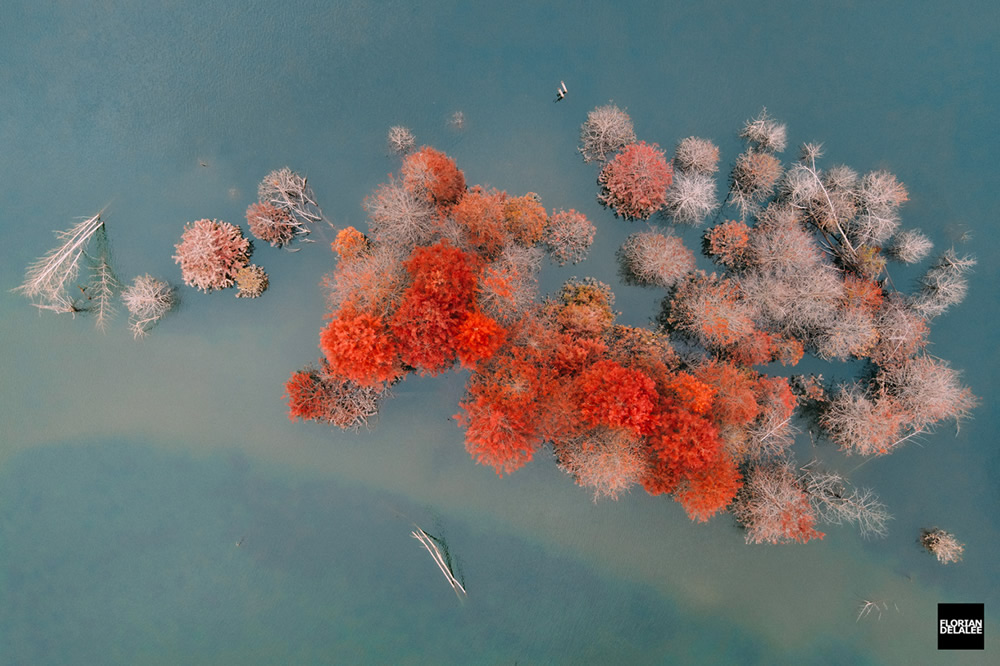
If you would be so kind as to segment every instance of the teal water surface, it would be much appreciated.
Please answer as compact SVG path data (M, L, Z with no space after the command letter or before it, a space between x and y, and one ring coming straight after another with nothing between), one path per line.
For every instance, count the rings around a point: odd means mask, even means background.
M1000 458L995 447L1000 246L996 232L1000 12L990 3L800 3L613 3L119 2L37 3L14 1L0 9L0 340L0 664L281 663L873 663L991 663L998 651ZM180 283L171 255L185 222L206 217L240 223L264 173L286 165L305 173L335 227L365 225L361 200L399 164L384 148L387 128L398 123L454 157L470 182L540 195L547 208L577 208L597 224L598 237L589 259L576 267L545 267L541 287L550 292L571 275L591 275L614 285L623 322L648 324L663 293L620 284L613 255L626 235L641 226L616 219L596 203L596 169L576 153L579 126L588 110L611 99L628 109L639 137L666 147L691 134L716 140L727 164L739 151L736 129L763 106L789 126L790 142L824 141L827 163L893 171L910 190L903 225L923 229L937 246L977 255L968 301L934 322L931 353L950 360L984 402L958 433L950 426L888 457L865 462L802 436L796 458L823 457L859 485L874 487L895 517L887 539L866 542L848 528L830 528L825 540L803 546L751 547L728 516L693 525L674 502L637 493L596 504L544 455L502 480L470 460L452 420L466 375L406 379L371 431L354 434L287 420L281 394L287 374L315 358L324 305L319 278L332 268L331 229L316 232L317 243L293 254L258 245L254 259L270 272L272 288L256 302L181 288L182 306L142 341L133 341L122 316L102 335L89 319L40 314L16 293L26 265L53 245L52 232L104 207L118 271L125 280L146 272ZM949 655L935 651L937 602L986 602L987 652ZM462 567L470 597L461 603L409 532L414 521L444 535ZM920 529L936 524L967 543L965 561L943 568L915 544ZM804 369L847 380L858 368L812 361ZM888 604L882 618L855 618L865 599ZM906 291L921 271L893 269L893 282ZM566 101L552 103L560 79L571 89ZM460 132L446 122L459 109L467 120ZM685 230L685 243L697 248L699 230Z

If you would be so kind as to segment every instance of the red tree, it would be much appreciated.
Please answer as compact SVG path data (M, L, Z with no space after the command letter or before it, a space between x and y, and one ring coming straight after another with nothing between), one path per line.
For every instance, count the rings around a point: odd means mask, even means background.
M613 361L601 360L586 369L580 375L578 386L580 398L580 415L592 426L602 425L625 428L639 435L647 434L654 425L657 396L655 383L647 376L636 370L626 369Z
M626 219L646 219L653 213L663 207L666 201L666 190L673 180L672 168L657 144L648 144L640 142L625 147L603 169L599 177L599 182L603 189L598 198L601 203L615 209L618 215Z
M367 425L368 419L377 413L378 404L386 389L362 386L349 380L330 377L325 367L320 370L308 366L304 370L293 372L285 387L289 405L289 418L316 421L337 426L344 429L356 429L363 425Z
M374 386L394 379L402 374L397 346L382 318L378 316L348 307L337 312L320 336L320 347L326 358L332 375L348 379L365 386Z
M464 241L463 245L474 249L483 256L491 258L496 257L508 240L505 227L506 193L495 190L487 191L478 186L473 186L451 210L451 217L461 228Z
M717 427L706 418L683 409L667 400L661 405L660 430L651 437L650 444L659 459L668 465L680 475L686 475L705 468L717 458L721 445Z
M548 222L548 218L537 194L529 193L523 196L508 198L505 203L504 215L508 234L517 242L523 246L530 247L538 243L542 238Z
M742 477L735 462L728 455L720 455L712 464L689 475L685 482L676 494L676 499L680 502L691 519L704 522L717 513L723 511L734 499L742 485Z
M405 187L415 194L428 198L440 207L447 207L457 202L464 194L466 185L464 175L457 167L454 161L445 154L430 147L423 147L418 151L409 155L404 159L401 171Z
M517 401L490 398L485 395L461 402L462 411L454 417L465 430L466 449L478 463L492 466L499 475L511 473L531 460L535 451L540 447L542 442L530 412L525 411L524 406Z
M746 224L740 221L726 221L709 229L705 235L704 249L706 253L719 263L728 267L739 267L743 265L747 258L749 242L749 229Z
M456 339L458 332L472 305L479 267L477 258L450 245L446 240L432 246L416 248L404 265L413 280L404 293L401 302L390 323L392 334L398 339L403 362L425 373L438 374L451 366L457 354Z
M335 239L331 244L331 249L339 256L341 260L349 260L359 256L369 250L371 246L370 240L362 233L352 226L349 226L339 231Z
M470 368L474 367L479 361L491 358L504 343L506 335L505 329L497 322L476 309L464 319L458 329L455 342L458 357L463 366Z

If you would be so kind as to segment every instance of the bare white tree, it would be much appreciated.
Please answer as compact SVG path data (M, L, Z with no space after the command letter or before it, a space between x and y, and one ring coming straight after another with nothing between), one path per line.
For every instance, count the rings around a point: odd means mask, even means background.
M900 231L894 236L887 250L890 256L907 264L919 262L928 256L934 245L929 238L917 229Z
M113 303L114 298L121 287L110 265L106 248L96 260L92 273L92 278L86 289L87 294L91 304L90 310L94 313L96 325L100 330L105 331L108 323L117 311Z
M777 121L768 115L766 108L763 108L760 114L755 118L748 120L740 133L740 137L759 149L768 152L782 152L787 144L787 130L786 125Z
M900 222L898 207L908 200L908 194L903 184L899 182L894 175L886 171L875 171L867 174L862 178L858 191L859 214L852 221L850 231L857 244L880 245L894 234Z
M964 550L964 544L958 541L955 535L936 527L931 529L923 529L920 540L922 546L929 552L935 555L940 563L946 564L961 561Z
M675 171L671 185L666 190L666 198L664 214L679 223L694 225L700 225L708 215L712 213L719 205L716 193L716 180L711 174L694 171Z
M466 119L464 112L460 110L456 111L449 117L448 124L454 131L461 131L465 129Z
M402 126L394 126L389 129L387 140L390 151L398 155L405 155L409 153L414 149L416 144L414 135L410 129Z
M977 262L974 258L967 256L959 257L953 249L948 249L939 257L931 268L920 278L921 289L913 302L913 309L929 319L944 313L952 306L963 301L968 291L968 280L966 275Z
M696 264L693 252L685 246L679 237L660 233L655 231L646 231L630 235L621 247L621 260L627 276L639 284L670 288L686 275L695 269Z
M432 201L416 196L404 186L403 182L391 178L388 183L380 184L373 193L364 200L364 206L369 216L369 230L377 242L390 244L406 249L429 242L436 229L435 210Z
M845 523L857 526L861 535L866 538L873 536L884 537L889 533L885 523L892 518L885 507L871 489L849 488L848 484L838 473L820 472L807 469L803 477L803 485L815 509L820 521L838 525Z
M634 143L636 138L632 121L627 113L613 104L597 107L589 112L586 120L581 127L581 145L579 149L586 162L596 161L604 161L608 155L629 144Z
M288 166L268 173L258 186L258 197L260 201L268 203L291 214L296 223L295 236L308 236L309 230L306 224L320 222L323 218L322 212L315 200L315 196L305 177L293 172Z
M718 171L719 149L715 144L708 140L695 137L687 137L679 142L675 150L674 165L679 171L689 171L709 175L713 174Z
M123 291L121 296L130 315L129 324L135 338L143 338L155 324L175 306L176 302L175 290L166 282L147 274L136 277L131 285Z

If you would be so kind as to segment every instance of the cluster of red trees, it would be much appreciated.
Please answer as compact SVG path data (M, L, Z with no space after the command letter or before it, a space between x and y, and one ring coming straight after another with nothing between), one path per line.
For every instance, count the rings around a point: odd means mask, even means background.
M536 276L544 250L559 264L584 258L595 228L576 210L547 213L536 194L517 195L468 184L450 157L428 146L406 154L399 173L368 196L369 236L349 226L332 243L339 263L326 279L331 313L320 335L320 363L293 374L286 387L291 417L354 427L367 423L390 386L412 372L437 375L459 364L472 372L456 418L465 431L465 446L475 460L507 475L524 465L544 446L550 446L560 466L597 496L615 497L637 484L652 494L670 494L694 520L703 521L728 508L747 529L748 542L802 542L822 537L818 523L856 523L864 534L883 534L888 514L870 491L851 490L840 476L815 470L797 472L790 451L798 402L808 403L818 426L846 451L885 454L943 420L965 416L977 401L947 364L924 354L929 321L964 297L971 260L947 253L931 267L917 296L900 295L885 278L886 255L913 262L926 254L928 239L913 232L893 240L906 191L893 175L880 171L861 177L845 167L818 169L819 146L806 145L801 162L786 169L776 156L786 145L785 127L763 113L742 129L747 148L734 162L727 202L739 215L706 230L703 249L720 267L719 274L701 271L680 238L652 231L631 235L619 255L634 281L668 290L656 331L617 324L611 288L592 279L567 281L558 297L538 300ZM646 218L660 210L674 221L696 224L715 207L717 146L692 136L678 143L676 165L686 184L672 188L673 166L655 144L636 143L626 113L611 107L593 112L582 130L584 158L600 160L620 148L601 171L601 201L625 218ZM827 360L870 360L865 380L835 388L816 379L769 377L755 368L773 362L795 366L807 351ZM670 338L684 343L683 356L674 351Z
M787 420L796 403L785 380L767 377L724 360L684 365L662 333L615 324L609 287L593 281L570 281L558 300L541 305L509 331L506 342L490 359L476 366L461 404L460 422L466 429L466 447L477 461L493 466L499 473L510 473L529 461L545 442L551 445L561 466L598 495L614 496L637 482L652 494L673 494L693 519L705 520L730 504L742 484L738 465L755 449L753 429L776 410Z
M404 157L400 177L380 186L365 203L371 217L374 239L353 228L342 229L332 246L339 259L336 270L325 281L330 290L331 314L320 335L321 360L319 366L295 373L287 385L291 417L355 427L365 423L374 412L372 406L388 387L412 372L436 375L458 364L471 368L492 357L507 339L509 323L520 319L526 303L533 302L538 258L546 246L560 262L569 255L579 258L592 238L592 224L574 211L569 223L580 231L567 234L566 212L553 215L560 223L553 231L548 214L535 194L514 197L499 191L466 186L464 175L447 155L427 146ZM361 410L352 419L342 415L345 406L354 404Z

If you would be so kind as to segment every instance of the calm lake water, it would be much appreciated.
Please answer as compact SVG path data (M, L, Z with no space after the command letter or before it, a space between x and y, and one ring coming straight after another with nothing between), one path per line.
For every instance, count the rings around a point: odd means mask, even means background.
M579 664L644 663L853 664L995 663L1000 652L1000 532L995 397L1000 382L997 215L1000 10L992 3L798 3L612 3L38 2L6 1L0 11L0 377L0 664L389 663ZM39 314L13 289L27 264L53 245L52 232L104 207L118 272L125 280L146 272L180 283L171 255L185 222L206 217L241 223L265 172L287 165L307 175L327 215L338 226L365 224L361 200L399 164L384 149L387 127L398 123L455 158L469 180L516 193L538 192L548 209L575 207L597 223L599 237L587 261L572 268L545 267L541 286L550 292L571 275L591 275L614 285L623 322L646 324L663 293L620 285L613 253L627 234L643 226L619 221L595 202L597 170L577 155L578 128L590 109L609 100L628 108L639 137L669 148L693 134L717 141L726 164L738 154L737 128L763 107L788 124L791 143L824 141L825 164L891 170L909 187L903 223L978 259L967 302L934 322L931 353L950 360L984 402L957 434L951 426L884 459L844 458L827 443L797 442L798 460L821 457L861 486L874 486L894 516L887 539L865 542L852 529L831 527L822 542L782 547L748 546L728 515L695 526L671 500L634 493L597 504L545 455L506 479L470 461L453 421L466 374L405 380L371 432L352 434L287 420L281 396L288 373L315 359L324 310L318 281L332 266L328 229L297 254L258 245L254 260L270 272L272 288L256 302L181 288L182 306L142 341L133 341L122 316L102 335L87 318ZM981 653L937 653L935 624L938 602L985 602L988 650ZM412 521L446 538L470 595L460 603L410 533ZM942 567L915 544L921 526L948 528L967 544L964 562ZM857 367L805 361L800 368L847 380ZM887 604L881 617L856 618L863 599ZM911 285L921 270L891 269L896 285ZM571 91L564 102L552 103L560 79ZM446 122L459 109L467 121L460 132ZM699 230L686 230L685 240L697 248Z

